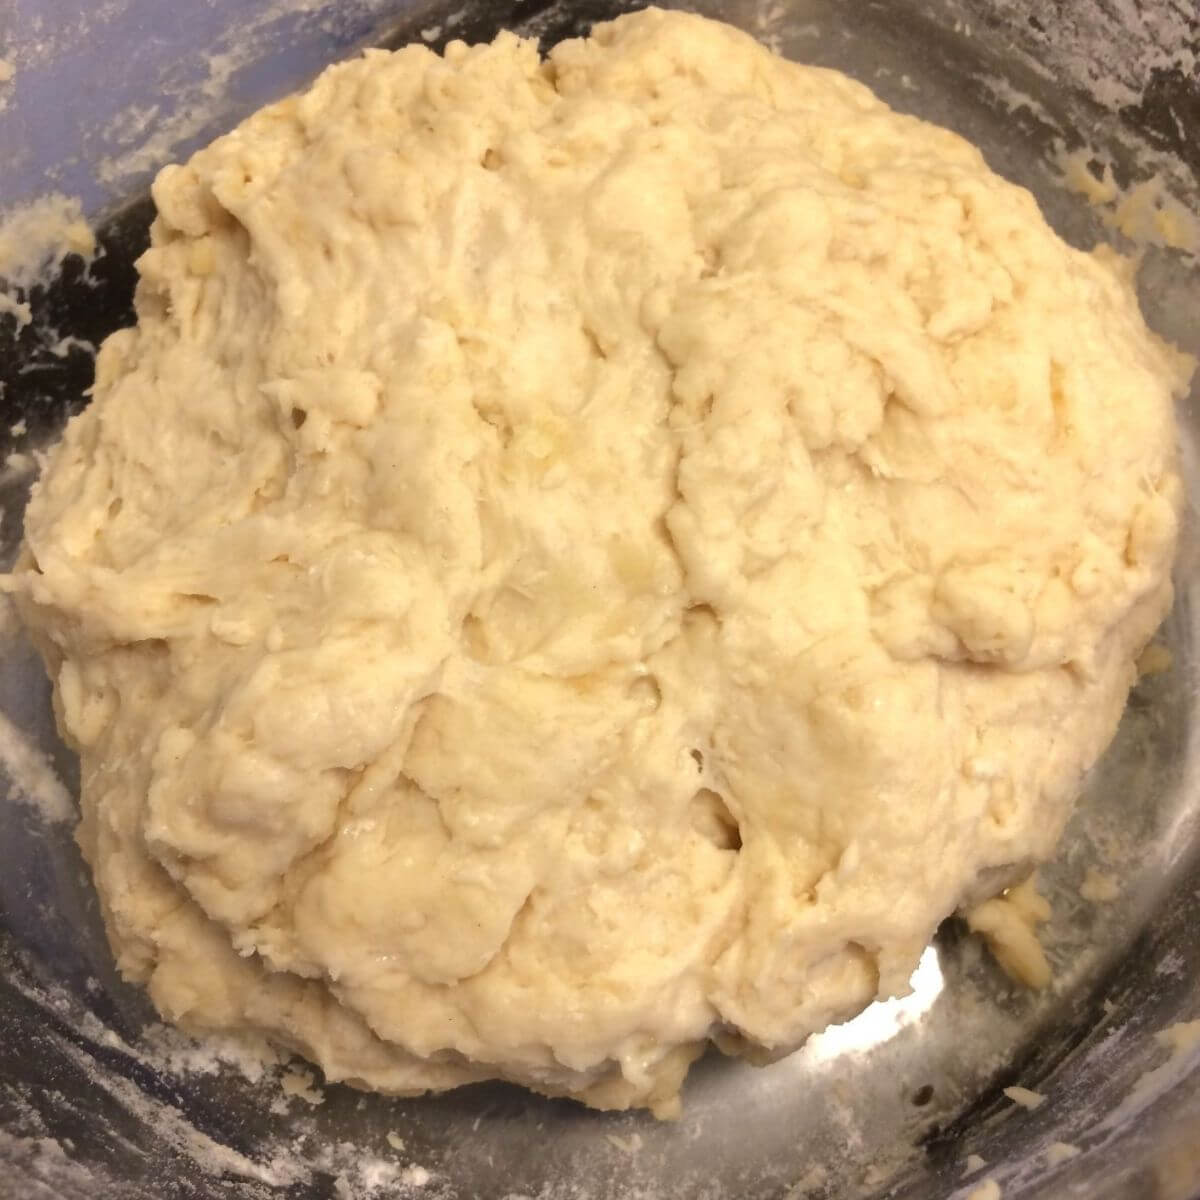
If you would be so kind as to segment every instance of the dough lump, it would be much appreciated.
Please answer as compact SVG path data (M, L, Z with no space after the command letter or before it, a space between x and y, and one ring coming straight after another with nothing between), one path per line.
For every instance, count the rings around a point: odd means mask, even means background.
M1068 248L1046 226L1031 195L997 177L959 136L891 111L851 79L777 59L741 32L695 16L646 10L538 55L535 44L504 32L490 45L366 52L157 177L152 244L139 262L138 323L103 344L91 406L69 423L28 505L25 553L8 581L52 671L59 722L83 761L81 834L121 970L186 1027L259 1031L319 1063L328 1079L405 1094L496 1076L603 1107L644 1105L669 1116L688 1065L706 1043L773 1056L905 985L940 919L997 891L1007 870L1050 855L1080 782L1115 730L1141 649L1166 612L1180 498L1172 404L1191 366L1146 330L1121 261Z

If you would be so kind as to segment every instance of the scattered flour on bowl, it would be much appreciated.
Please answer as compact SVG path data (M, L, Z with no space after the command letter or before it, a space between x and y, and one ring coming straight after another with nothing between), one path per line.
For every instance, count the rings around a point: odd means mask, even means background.
M84 1188L94 1188L96 1181L92 1173L71 1158L62 1143L50 1137L22 1137L0 1130L0 1156L10 1178L19 1177L23 1186L22 1200L56 1200L64 1194L73 1194Z
M315 1167L333 1176L334 1193L338 1200L393 1200L418 1196L434 1200L428 1189L436 1182L435 1172L420 1164L403 1162L366 1153L360 1145L346 1141L323 1147L312 1163Z
M1170 1054L1159 1066L1142 1073L1133 1084L1123 1101L1097 1125L1097 1129L1104 1130L1114 1129L1138 1114L1189 1076L1196 1066L1196 1059L1200 1050L1200 1019L1173 1024L1153 1034L1156 1043Z
M249 1083L259 1083L281 1063L281 1055L262 1039L242 1037L212 1037L199 1041L173 1027L155 1024L142 1031L137 1046L128 1048L147 1065L158 1071L175 1075L211 1076L227 1069L233 1070Z
M130 1117L152 1129L159 1143L184 1158L206 1177L237 1176L242 1200L266 1200L295 1185L312 1188L320 1175L331 1177L338 1200L404 1200L408 1197L437 1200L439 1175L431 1168L404 1155L405 1141L393 1132L386 1140L391 1152L386 1159L357 1141L320 1142L311 1123L293 1118L280 1126L280 1135L257 1142L253 1158L201 1131L182 1109L139 1088L133 1072L115 1071L91 1052L94 1047L116 1052L168 1082L233 1070L269 1095L276 1082L292 1098L308 1099L303 1076L311 1086L312 1076L301 1070L290 1070L262 1040L250 1038L206 1038L202 1043L175 1029L155 1023L129 1041L81 1006L78 999L62 987L37 985L22 976L12 979L25 997L47 1013L47 1029L68 1025L78 1037L58 1040L58 1048L81 1069L98 1092L107 1093ZM79 1192L81 1184L101 1193L108 1180L102 1165L73 1161L74 1146L49 1137L33 1105L22 1123L23 1138L0 1132L0 1160L20 1166L33 1187L45 1183L47 1191L30 1190L21 1200L52 1200Z
M97 1088L111 1096L128 1112L153 1130L162 1143L188 1158L207 1173L214 1175L230 1174L267 1188L280 1188L308 1181L309 1173L302 1164L286 1154L277 1153L262 1161L255 1160L213 1139L202 1132L179 1110L169 1103L155 1098L140 1089L134 1081L109 1072L92 1070L93 1061L86 1051L64 1040L60 1045L64 1054L89 1073ZM259 1194L256 1190L247 1191L247 1200Z
M74 820L77 812L75 802L59 778L47 756L4 714L0 712L0 767L9 779L7 798L9 802L23 803L36 811L48 824L61 824Z

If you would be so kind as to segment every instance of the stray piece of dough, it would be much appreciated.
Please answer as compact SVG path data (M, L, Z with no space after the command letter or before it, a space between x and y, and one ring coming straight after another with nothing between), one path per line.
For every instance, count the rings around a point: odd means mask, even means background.
M1056 1167L1079 1156L1081 1152L1080 1148L1074 1144L1056 1141L1050 1144L1043 1153L1044 1162L1048 1168Z
M1041 989L1049 984L1052 974L1048 961L1037 935L1037 927L1049 919L1051 912L1049 904L1038 891L1035 877L1031 874L1025 881L1007 890L1002 896L985 901L968 911L966 917L969 929L983 936L995 959L1014 980L1032 989Z
M1078 890L1081 897L1094 903L1107 903L1116 900L1120 895L1120 885L1114 877L1098 870L1094 867L1089 867Z
M1002 1200L1002 1190L999 1184L994 1180L990 1178L985 1180L968 1194L967 1200Z
M1045 1095L1020 1086L1011 1086L1004 1089L1004 1094L1017 1105L1031 1111L1041 1106L1045 1100Z

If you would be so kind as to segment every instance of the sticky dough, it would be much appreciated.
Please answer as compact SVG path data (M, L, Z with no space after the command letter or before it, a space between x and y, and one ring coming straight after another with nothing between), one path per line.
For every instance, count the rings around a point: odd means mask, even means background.
M781 61L729 26L653 9L612 22L549 53L506 32L490 45L365 53L158 176L152 245L139 262L138 323L103 344L93 400L53 451L27 511L25 553L7 583L47 658L62 730L82 756L82 840L121 970L186 1027L261 1031L319 1063L328 1079L404 1094L497 1076L603 1107L644 1105L669 1116L688 1065L708 1040L773 1056L905 984L939 920L1053 849L1082 775L1113 735L1142 648L1166 611L1180 497L1171 402L1191 367L1145 329L1123 263L1070 249L1048 230L1030 194L1002 180L956 135L893 112L845 76Z

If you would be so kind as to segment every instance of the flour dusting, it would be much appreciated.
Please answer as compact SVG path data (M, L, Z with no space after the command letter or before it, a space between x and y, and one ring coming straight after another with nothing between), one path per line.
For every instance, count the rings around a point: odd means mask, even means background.
M61 1144L55 1138L40 1136L16 1136L0 1129L0 1161L4 1162L6 1173L15 1174L22 1182L21 1200L56 1200L60 1196L95 1186L95 1177L91 1172L73 1160Z
M1097 1125L1097 1129L1112 1130L1143 1111L1152 1103L1185 1080L1196 1066L1196 1053L1200 1046L1200 1019L1173 1024L1153 1034L1155 1042L1170 1054L1159 1066L1142 1073L1136 1080L1123 1101Z
M59 778L47 756L4 714L0 712L0 765L9 777L7 800L22 803L33 809L49 824L61 824L74 820L77 814L75 802ZM4 606L7 612L8 605L6 600Z

